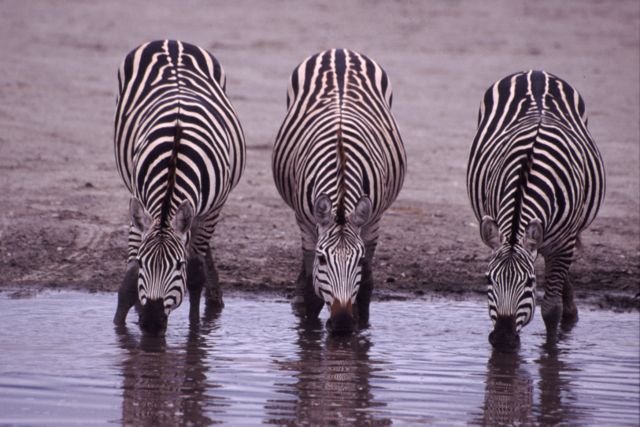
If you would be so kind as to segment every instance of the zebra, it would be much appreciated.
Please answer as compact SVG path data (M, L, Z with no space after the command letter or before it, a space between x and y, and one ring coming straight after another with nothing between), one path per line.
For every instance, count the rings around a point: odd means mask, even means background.
M379 65L365 56L350 50L332 49L308 57L293 71L287 93L287 112L273 147L272 166L274 180L279 193L289 207L293 209L301 234L303 257L302 267L297 283L297 295L293 305L302 318L316 319L325 302L331 313L327 326L336 333L353 331L356 318L362 327L368 323L370 299L373 287L371 266L379 235L380 217L396 198L402 187L406 166L406 155L395 120L391 113L392 89L386 73Z
M602 158L587 127L588 122L583 100L576 90L565 81L547 72L531 70L510 75L492 85L486 92L480 107L477 131L470 150L467 173L467 190L474 214L479 222L481 239L492 251L487 273L489 312L494 328L488 339L494 346L512 348L518 346L520 329L530 322L534 314L536 299L536 280L534 262L539 252L545 259L545 291L541 306L542 316L549 336L554 336L560 320L572 325L579 318L568 273L581 232L593 221L604 199L605 191L605 172Z
M188 289L190 302L190 319L197 322L201 292L205 284L208 307L222 307L223 303L209 242L218 222L221 210L230 192L240 180L245 164L245 145L243 132L235 112L226 95L226 78L223 68L215 57L200 47L179 41L161 40L143 44L129 53L119 68L114 138L117 169L131 195L129 210L131 221L129 229L127 272L118 293L118 304L113 323L124 324L128 311L137 302L142 331L157 334L165 333L169 313L180 305Z

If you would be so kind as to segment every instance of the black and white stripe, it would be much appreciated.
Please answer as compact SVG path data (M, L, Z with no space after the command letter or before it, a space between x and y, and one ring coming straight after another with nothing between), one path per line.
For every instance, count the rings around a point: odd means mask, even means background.
M494 251L489 266L488 278L489 310L494 324L500 319L511 318L517 332L532 319L535 306L535 273L533 264L538 251L545 257L545 294L542 304L542 314L549 330L553 330L562 316L576 318L577 312L572 300L572 290L567 276L579 235L595 218L605 194L605 174L601 156L588 130L584 103L577 91L564 81L544 71L528 71L509 76L497 82L487 90L480 108L478 129L471 148L467 174L468 193L475 216L481 223L481 237Z
M238 183L245 165L245 150L243 133L233 108L225 95L225 73L216 58L202 48L184 42L164 40L147 43L129 53L120 67L118 75L119 87L115 120L115 154L118 171L132 196L131 207L132 223L129 234L128 259L139 267L137 294L143 307L148 301L162 301L166 315L179 306L186 292L186 260L209 255L209 242L218 221L220 212L232 188Z
M402 187L406 165L404 148L394 119L391 113L392 92L390 83L383 69L364 55L349 50L335 49L322 52L307 58L293 72L287 94L287 113L276 140L273 153L272 164L275 183L282 198L294 211L301 232L304 257L303 275L308 279L312 276L315 294L330 305L336 302L344 308L355 302L362 276L367 274L362 270L370 265L378 238L378 225L383 212L392 204Z

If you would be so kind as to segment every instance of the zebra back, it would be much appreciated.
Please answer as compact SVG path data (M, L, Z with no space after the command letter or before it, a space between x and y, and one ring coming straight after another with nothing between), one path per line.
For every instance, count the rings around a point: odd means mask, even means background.
M174 214L181 201L189 199L197 216L221 207L231 189L237 184L244 169L245 153L243 132L234 110L225 94L226 80L223 69L215 57L200 47L178 41L163 40L146 43L129 53L120 67L118 75L119 88L117 101L115 127L115 154L118 171L131 194L137 197L155 220L165 222Z
M294 211L303 233L303 247L313 250L316 234L313 203L320 194L327 194L332 201L332 213L339 222L352 213L361 196L368 195L372 202L372 214L364 240L377 240L377 223L381 215L396 198L402 186L406 165L405 151L394 119L391 113L392 94L391 85L384 70L377 64L365 56L349 50L333 49L310 56L295 69L291 77L287 95L287 114L276 138L272 162L274 179L280 195Z
M522 239L526 225L535 218L541 221L545 237L540 251L551 250L569 240L573 243L575 236L593 220L604 198L605 186L604 166L599 152L588 130L584 102L576 90L564 81L545 71L528 71L511 75L497 82L487 90L480 107L477 132L470 151L467 175L468 194L475 214L479 221L485 214L495 219L501 234L511 246Z

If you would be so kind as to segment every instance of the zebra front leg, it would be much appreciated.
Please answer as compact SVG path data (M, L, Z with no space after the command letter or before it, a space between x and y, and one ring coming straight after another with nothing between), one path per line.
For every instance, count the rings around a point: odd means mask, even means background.
M204 256L199 255L195 255L189 258L187 266L187 288L189 292L190 309L189 314L190 321L196 324L199 320L199 308L202 289L206 279L205 264Z
M373 277L372 270L373 258L377 244L366 245L365 257L362 269L362 275L360 287L356 299L358 322L360 328L367 328L369 321L369 309L371 297L373 290Z
M578 310L574 301L574 294L573 285L569 277L569 274L567 274L562 293L563 305L563 310L562 321L563 325L568 326L575 324L578 320ZM574 261L583 250L583 247L579 234L575 241L571 261Z
M323 300L316 296L313 284L313 266L315 255L313 251L303 250L303 261L301 271L298 277L296 285L296 296L293 303L294 310L299 317L311 320L317 319L320 312L324 304Z
M208 246L206 254L207 279L205 283L206 306L208 310L211 309L218 310L224 308L223 295L222 290L220 286L218 273L213 260L213 254L210 247Z
M132 306L136 303L138 298L137 289L137 285L139 270L139 264L135 261L130 261L128 264L126 273L118 292L118 300L116 312L113 320L115 325L124 325L126 320L127 315Z
M574 295L573 286L567 274L567 278L564 284L563 289L562 296L563 304L562 323L568 325L575 324L578 320L578 310L575 304L574 299Z
M570 311L573 308L573 313L570 312L566 315L570 317L573 315L577 318L577 311L573 302L573 293L568 278L568 272L572 259L572 251L567 251L563 253L549 255L545 260L545 292L541 307L542 315L547 330L547 334L555 335L560 321L565 317L563 307L565 304Z

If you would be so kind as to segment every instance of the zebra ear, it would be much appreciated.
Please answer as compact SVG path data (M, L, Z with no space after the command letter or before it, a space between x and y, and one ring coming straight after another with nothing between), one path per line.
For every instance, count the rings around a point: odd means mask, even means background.
M183 235L187 233L191 226L194 215L194 211L191 204L188 200L184 200L180 205L177 210L172 221L172 226L174 230L178 233Z
M526 227L523 239L523 247L531 254L535 256L537 250L541 244L543 239L543 230L542 226L541 221L537 219L532 219Z
M354 211L350 216L349 220L351 224L358 228L363 226L370 218L372 211L372 203L371 199L367 195L363 195L359 200L355 207Z
M319 196L315 200L313 209L316 222L319 225L325 227L331 223L332 219L331 217L332 203L330 197L324 193Z
M487 246L493 250L497 249L501 246L502 242L501 236L496 221L491 217L487 215L483 217L480 226L480 231L481 237L483 241Z
M142 232L146 232L149 228L152 222L151 216L146 213L144 208L141 202L137 198L133 197L130 200L129 211L131 219L132 225Z

